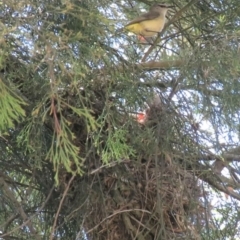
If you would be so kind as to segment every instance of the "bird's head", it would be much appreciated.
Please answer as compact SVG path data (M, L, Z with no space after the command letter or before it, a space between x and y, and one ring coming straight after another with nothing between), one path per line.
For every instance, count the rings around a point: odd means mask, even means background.
M137 114L137 122L141 124L144 124L146 122L147 118L147 116L145 112L141 112Z

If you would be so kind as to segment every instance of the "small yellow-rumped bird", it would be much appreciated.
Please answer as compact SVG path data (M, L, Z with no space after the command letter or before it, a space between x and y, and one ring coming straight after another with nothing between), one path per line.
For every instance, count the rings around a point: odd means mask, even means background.
M154 5L153 5L148 12L141 15L127 24L124 28L129 31L141 36L145 38L145 37L148 38L153 36L161 32L164 27L166 19L166 14L169 8L171 8L175 6L170 6L166 4L163 4L159 3Z

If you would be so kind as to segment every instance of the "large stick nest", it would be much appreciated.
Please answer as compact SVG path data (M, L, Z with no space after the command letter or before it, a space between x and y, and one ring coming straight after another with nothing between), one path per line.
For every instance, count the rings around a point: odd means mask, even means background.
M88 173L82 178L77 176L71 185L65 203L65 212L71 212L71 218L75 217L79 214L88 214L81 217L81 224L86 231L89 238L96 239L159 239L174 239L186 237L189 239L199 239L198 233L202 226L205 211L200 200L203 196L199 183L192 170L187 170L183 167L186 162L182 155L181 160L174 152L174 147L172 152L166 150L152 155L144 154L145 150L139 151L140 158L136 159L124 159L104 166L101 161L97 156L91 156L86 163ZM171 121L166 121L166 114L162 113L159 119L162 125L161 136L158 145L164 144L163 137L169 127L163 126L167 124L171 126ZM150 112L159 113L162 111L153 111L152 107L148 112L150 125L141 126L137 125L141 134L148 128L152 127L154 133L157 131L154 121L150 121L154 116ZM65 185L70 176L62 174L62 184L65 188Z
M137 237L137 239L154 239L158 236L172 236L182 234L186 234L190 229L196 232L195 227L190 219L194 217L199 219L199 215L202 207L199 201L200 191L197 181L191 173L180 168L171 161L170 157L165 155L159 158L156 166L155 159L150 159L144 163L123 162L120 166L116 166L110 170L103 170L95 184L99 187L99 193L95 192L94 197L88 207L94 210L90 214L86 219L85 223L88 229L89 233L94 233L94 240L97 232L100 239L133 239Z

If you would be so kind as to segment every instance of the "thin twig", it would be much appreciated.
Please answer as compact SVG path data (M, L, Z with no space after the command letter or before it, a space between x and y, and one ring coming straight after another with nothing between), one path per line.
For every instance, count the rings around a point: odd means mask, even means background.
M27 225L29 221L30 221L45 207L50 198L55 187L54 184L50 191L45 201L42 205L36 212L35 214L28 218L28 220L24 221L23 224L19 225L21 226L16 227L10 231L4 234L0 235L0 239L1 238L8 236L12 233L19 229L20 229Z
M59 204L59 205L54 221L52 228L52 229L49 240L52 240L54 236L54 232L56 227L58 217L63 204L65 198L69 189L70 185L74 179L75 177L75 175L73 175L69 181L67 186L66 187L61 200Z
M120 213L129 212L136 211L140 211L145 212L150 214L152 213L146 210L140 209L127 209L125 210L117 211L105 218L98 224L88 231L87 230L87 234L91 232L97 228L99 226L105 221L110 218Z

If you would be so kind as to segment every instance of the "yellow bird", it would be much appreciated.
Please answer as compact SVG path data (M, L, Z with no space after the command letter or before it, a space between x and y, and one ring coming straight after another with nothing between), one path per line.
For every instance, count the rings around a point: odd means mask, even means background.
M161 32L164 27L166 19L166 14L169 8L175 7L173 6L169 6L165 4L161 4L159 3L154 5L153 5L148 12L141 15L127 24L124 28L129 31L141 36L146 37L151 37Z

